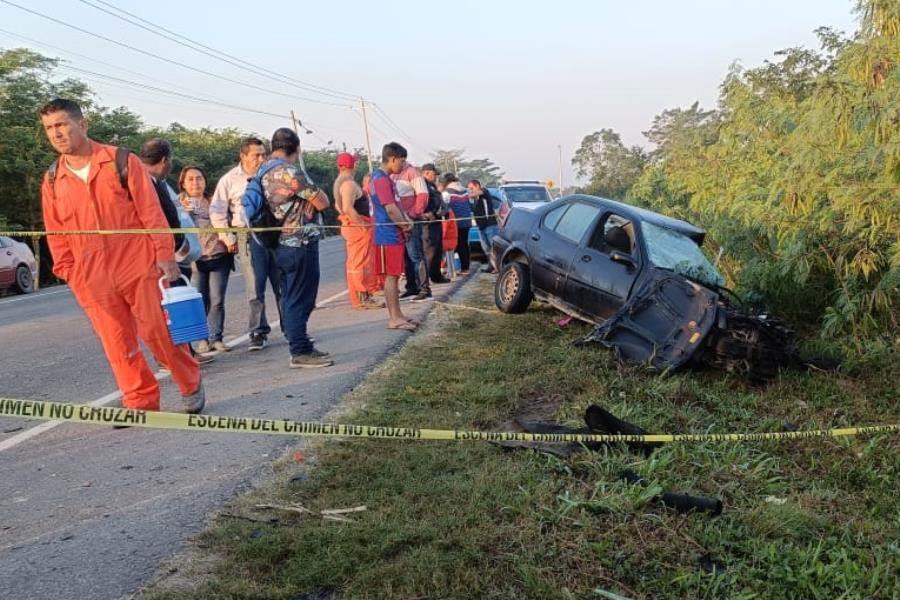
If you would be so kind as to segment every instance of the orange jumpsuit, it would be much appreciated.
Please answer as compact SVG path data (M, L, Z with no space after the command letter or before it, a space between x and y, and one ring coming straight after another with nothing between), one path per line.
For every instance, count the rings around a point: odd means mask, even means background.
M374 272L372 259L373 239L373 232L372 227L354 226L349 216L342 214L338 216L342 225L341 230L341 236L346 240L346 277L351 305L358 306L365 295L370 295L379 289ZM366 225L371 225L372 221L369 217L361 216Z
M48 235L48 244L54 260L53 272L67 282L77 300L89 318L101 342L123 397L123 407L159 411L160 401L159 386L139 347L138 338L144 341L157 359L167 365L183 397L193 394L200 386L200 369L186 346L176 346L172 343L160 302L157 261L174 260L172 234L122 234L118 235ZM115 147L92 142L91 164L87 184L70 171L61 160L52 185L46 175L42 187L42 202L45 227L48 232L90 229L169 229L148 173L139 159L132 153L128 160L128 192L122 187L115 165Z

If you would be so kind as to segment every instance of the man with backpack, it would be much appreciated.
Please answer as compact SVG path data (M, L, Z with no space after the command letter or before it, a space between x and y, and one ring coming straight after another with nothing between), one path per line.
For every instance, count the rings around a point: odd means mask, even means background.
M255 233L254 237L273 257L280 274L282 320L283 329L289 343L291 368L311 368L332 366L333 362L327 353L315 349L307 331L308 320L314 308L320 278L318 242L321 234L314 222L316 212L324 211L329 205L328 197L314 185L298 162L300 141L298 136L292 129L280 128L273 134L270 160L261 166L255 177L250 180L242 197L243 210L252 227L281 228L275 231Z
M204 408L205 396L198 365L185 347L173 345L160 303L158 279L177 280L181 274L174 258L173 234L65 235L66 231L92 229L169 229L148 173L139 159L123 149L94 142L87 136L87 126L79 105L71 100L55 99L39 110L42 126L59 159L49 168L42 185L42 206L49 247L54 261L53 272L67 283L90 320L102 344L122 395L122 403L126 408L155 411L160 409L160 388L140 349L138 338L150 348L156 358L165 362L182 395L185 412L196 414Z

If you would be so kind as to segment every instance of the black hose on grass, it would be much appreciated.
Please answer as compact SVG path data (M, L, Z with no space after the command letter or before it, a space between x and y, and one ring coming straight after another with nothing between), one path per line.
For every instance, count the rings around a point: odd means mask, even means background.
M723 502L717 498L694 496L682 493L664 491L657 498L666 506L681 514L693 512L706 512L714 516L720 515L723 510ZM622 478L631 485L637 485L646 486L649 482L643 477L631 469L624 469L621 474Z

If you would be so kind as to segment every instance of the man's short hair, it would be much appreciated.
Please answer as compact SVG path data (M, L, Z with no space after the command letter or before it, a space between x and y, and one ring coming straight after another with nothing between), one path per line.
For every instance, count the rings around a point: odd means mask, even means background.
M383 147L382 154L382 162L388 162L393 158L407 158L408 154L407 150L403 146L396 142L390 142Z
M459 180L457 176L453 173L446 173L443 177L443 181L444 185L447 185L451 183L458 182Z
M298 151L300 144L300 139L296 132L289 128L279 128L274 133L272 137L271 148L272 152L279 150L283 151L286 155L291 155Z
M479 188L483 188L483 186L479 180L477 179L471 179L469 182L469 184L473 184L479 187Z
M84 117L81 107L75 101L61 98L56 98L42 106L39 113L42 117L60 111L64 111L68 114L70 118L77 120L83 119Z
M172 146L168 140L160 138L153 138L144 143L140 153L140 157L143 163L150 166L156 165L165 159L170 159L172 155Z
M257 137L252 136L248 136L241 140L240 149L240 154L246 154L252 146L265 146L263 141Z
M434 163L425 163L421 168L421 172L431 171L437 174L439 174L439 172Z

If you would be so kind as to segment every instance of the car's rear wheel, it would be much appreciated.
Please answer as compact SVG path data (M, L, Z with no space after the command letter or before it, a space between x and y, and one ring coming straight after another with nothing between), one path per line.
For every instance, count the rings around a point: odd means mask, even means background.
M34 283L32 274L29 268L25 265L21 265L16 269L15 276L15 283L14 288L19 294L29 293L34 290Z
M495 284L495 304L502 312L512 314L525 312L533 299L528 266L518 262L513 262L504 266Z

